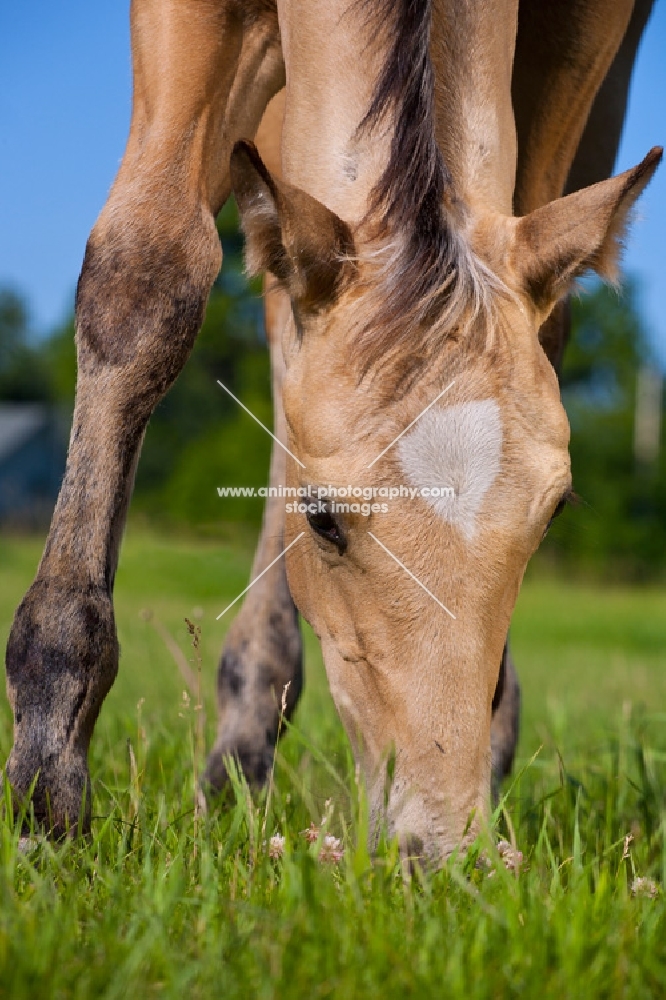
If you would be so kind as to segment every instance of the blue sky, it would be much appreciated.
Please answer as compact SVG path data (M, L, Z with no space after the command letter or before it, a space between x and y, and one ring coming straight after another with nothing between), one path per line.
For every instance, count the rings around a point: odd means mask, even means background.
M70 307L87 236L105 199L123 151L129 121L131 81L127 0L61 0L57 3L36 0L15 3L0 3L0 284L12 284L28 298L33 329L44 333L65 317ZM625 270L639 276L642 289L640 307L662 365L666 368L666 167L664 163L642 198L625 257ZM638 56L626 126L617 166L619 171L637 163L653 145L666 144L666 3L658 3Z

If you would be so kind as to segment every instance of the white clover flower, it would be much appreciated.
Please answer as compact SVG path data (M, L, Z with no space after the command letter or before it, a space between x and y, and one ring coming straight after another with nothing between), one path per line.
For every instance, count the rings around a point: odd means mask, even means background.
M320 833L320 828L316 826L312 821L308 829L301 831L301 835L306 839L307 843L311 844L316 842L319 837Z
M633 880L631 887L631 894L635 897L646 897L654 900L658 895L660 890L656 882L650 878L637 876Z
M503 862L506 869L510 871L519 872L523 862L523 855L521 851L512 847L512 846L507 840L500 840L497 845L497 850Z
M275 834L269 839L268 849L269 857L273 859L278 859L283 856L285 847L285 837L279 834Z
M319 862L337 863L342 859L344 852L340 839L330 835L325 835L319 854Z

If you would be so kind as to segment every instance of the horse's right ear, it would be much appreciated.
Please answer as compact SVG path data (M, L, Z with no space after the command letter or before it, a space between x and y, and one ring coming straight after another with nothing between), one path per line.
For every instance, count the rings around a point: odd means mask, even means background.
M299 189L272 178L253 143L243 140L235 144L231 158L231 179L246 240L246 263L249 273L254 274L267 270L275 275L301 310L318 310L334 300L345 278L353 272L354 243L351 230L347 224L322 204Z
M655 146L640 164L632 169L544 205L516 222L513 258L514 265L533 301L547 313L569 289L576 278L591 268L607 281L616 281L619 251L629 215L635 202L653 175L662 157L662 149Z

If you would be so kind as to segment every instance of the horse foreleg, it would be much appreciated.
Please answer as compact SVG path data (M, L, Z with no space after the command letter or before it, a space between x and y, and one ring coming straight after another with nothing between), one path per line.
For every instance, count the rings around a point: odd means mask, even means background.
M118 554L142 439L150 414L184 365L196 338L211 286L222 261L214 217L229 193L229 154L234 141L241 135L253 135L268 100L284 81L277 23L262 3L241 5L231 0L134 0L131 13L134 90L132 121L127 147L114 187L90 236L78 286L76 303L78 374L76 402L65 474L37 576L16 613L7 648L7 691L14 713L14 742L5 770L16 796L23 800L34 783L33 803L36 819L57 835L90 820L90 799L87 751L97 715L117 672L118 652L112 597Z
M225 756L235 756L249 782L262 784L269 774L277 741L283 691L286 686L286 715L291 716L302 689L302 645L297 612L288 587L284 560L279 558L284 545L285 497L272 496L266 500L261 534L251 572L251 579L256 580L274 560L278 560L251 588L229 630L219 665L217 686L219 715L217 739L208 760L204 781L209 789L219 790L227 780ZM266 327L271 349L275 433L279 440L286 441L285 420L281 402L281 388L284 369L281 342L281 332L290 315L291 307L287 294L275 286L269 277L266 295ZM270 486L277 487L286 483L286 455L282 448L274 443L270 468Z
M503 653L497 685L492 704L491 736L492 768L491 780L493 801L497 802L502 781L510 772L512 768L519 734L520 710L520 688L515 666L509 648L508 638Z
M204 783L212 790L220 790L228 778L224 759L228 755L235 757L249 781L261 784L270 772L277 740L283 692L287 686L286 709L288 717L293 712L302 688L302 645L297 612L289 591L282 554L285 516L285 498L274 496L267 499L260 538L251 572L252 586L228 633L219 666L217 683L219 716L217 739L208 760ZM282 350L282 332L291 315L290 299L269 274L265 280L265 323L271 358L275 434L280 441L286 442L285 419L281 401L284 366ZM267 108L258 131L256 141L265 162L275 176L281 173L281 140L285 98L283 91L274 98ZM286 454L280 446L273 445L269 479L272 488L286 483ZM277 564L264 573L275 559Z

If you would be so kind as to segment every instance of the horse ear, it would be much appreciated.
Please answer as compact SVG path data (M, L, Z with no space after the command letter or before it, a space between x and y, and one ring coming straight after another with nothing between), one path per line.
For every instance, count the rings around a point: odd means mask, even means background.
M235 144L231 158L231 179L246 240L246 266L251 275L267 270L275 275L301 309L317 310L334 300L344 280L353 270L354 243L351 230L347 224L318 201L299 189L272 177L253 143L243 140Z
M658 166L663 150L655 147L638 166L621 174L554 201L517 220L516 235L513 253L513 263L524 287L540 309L548 312L567 291L575 279L589 269L595 270L603 279L613 282L617 281L619 252L631 209Z

